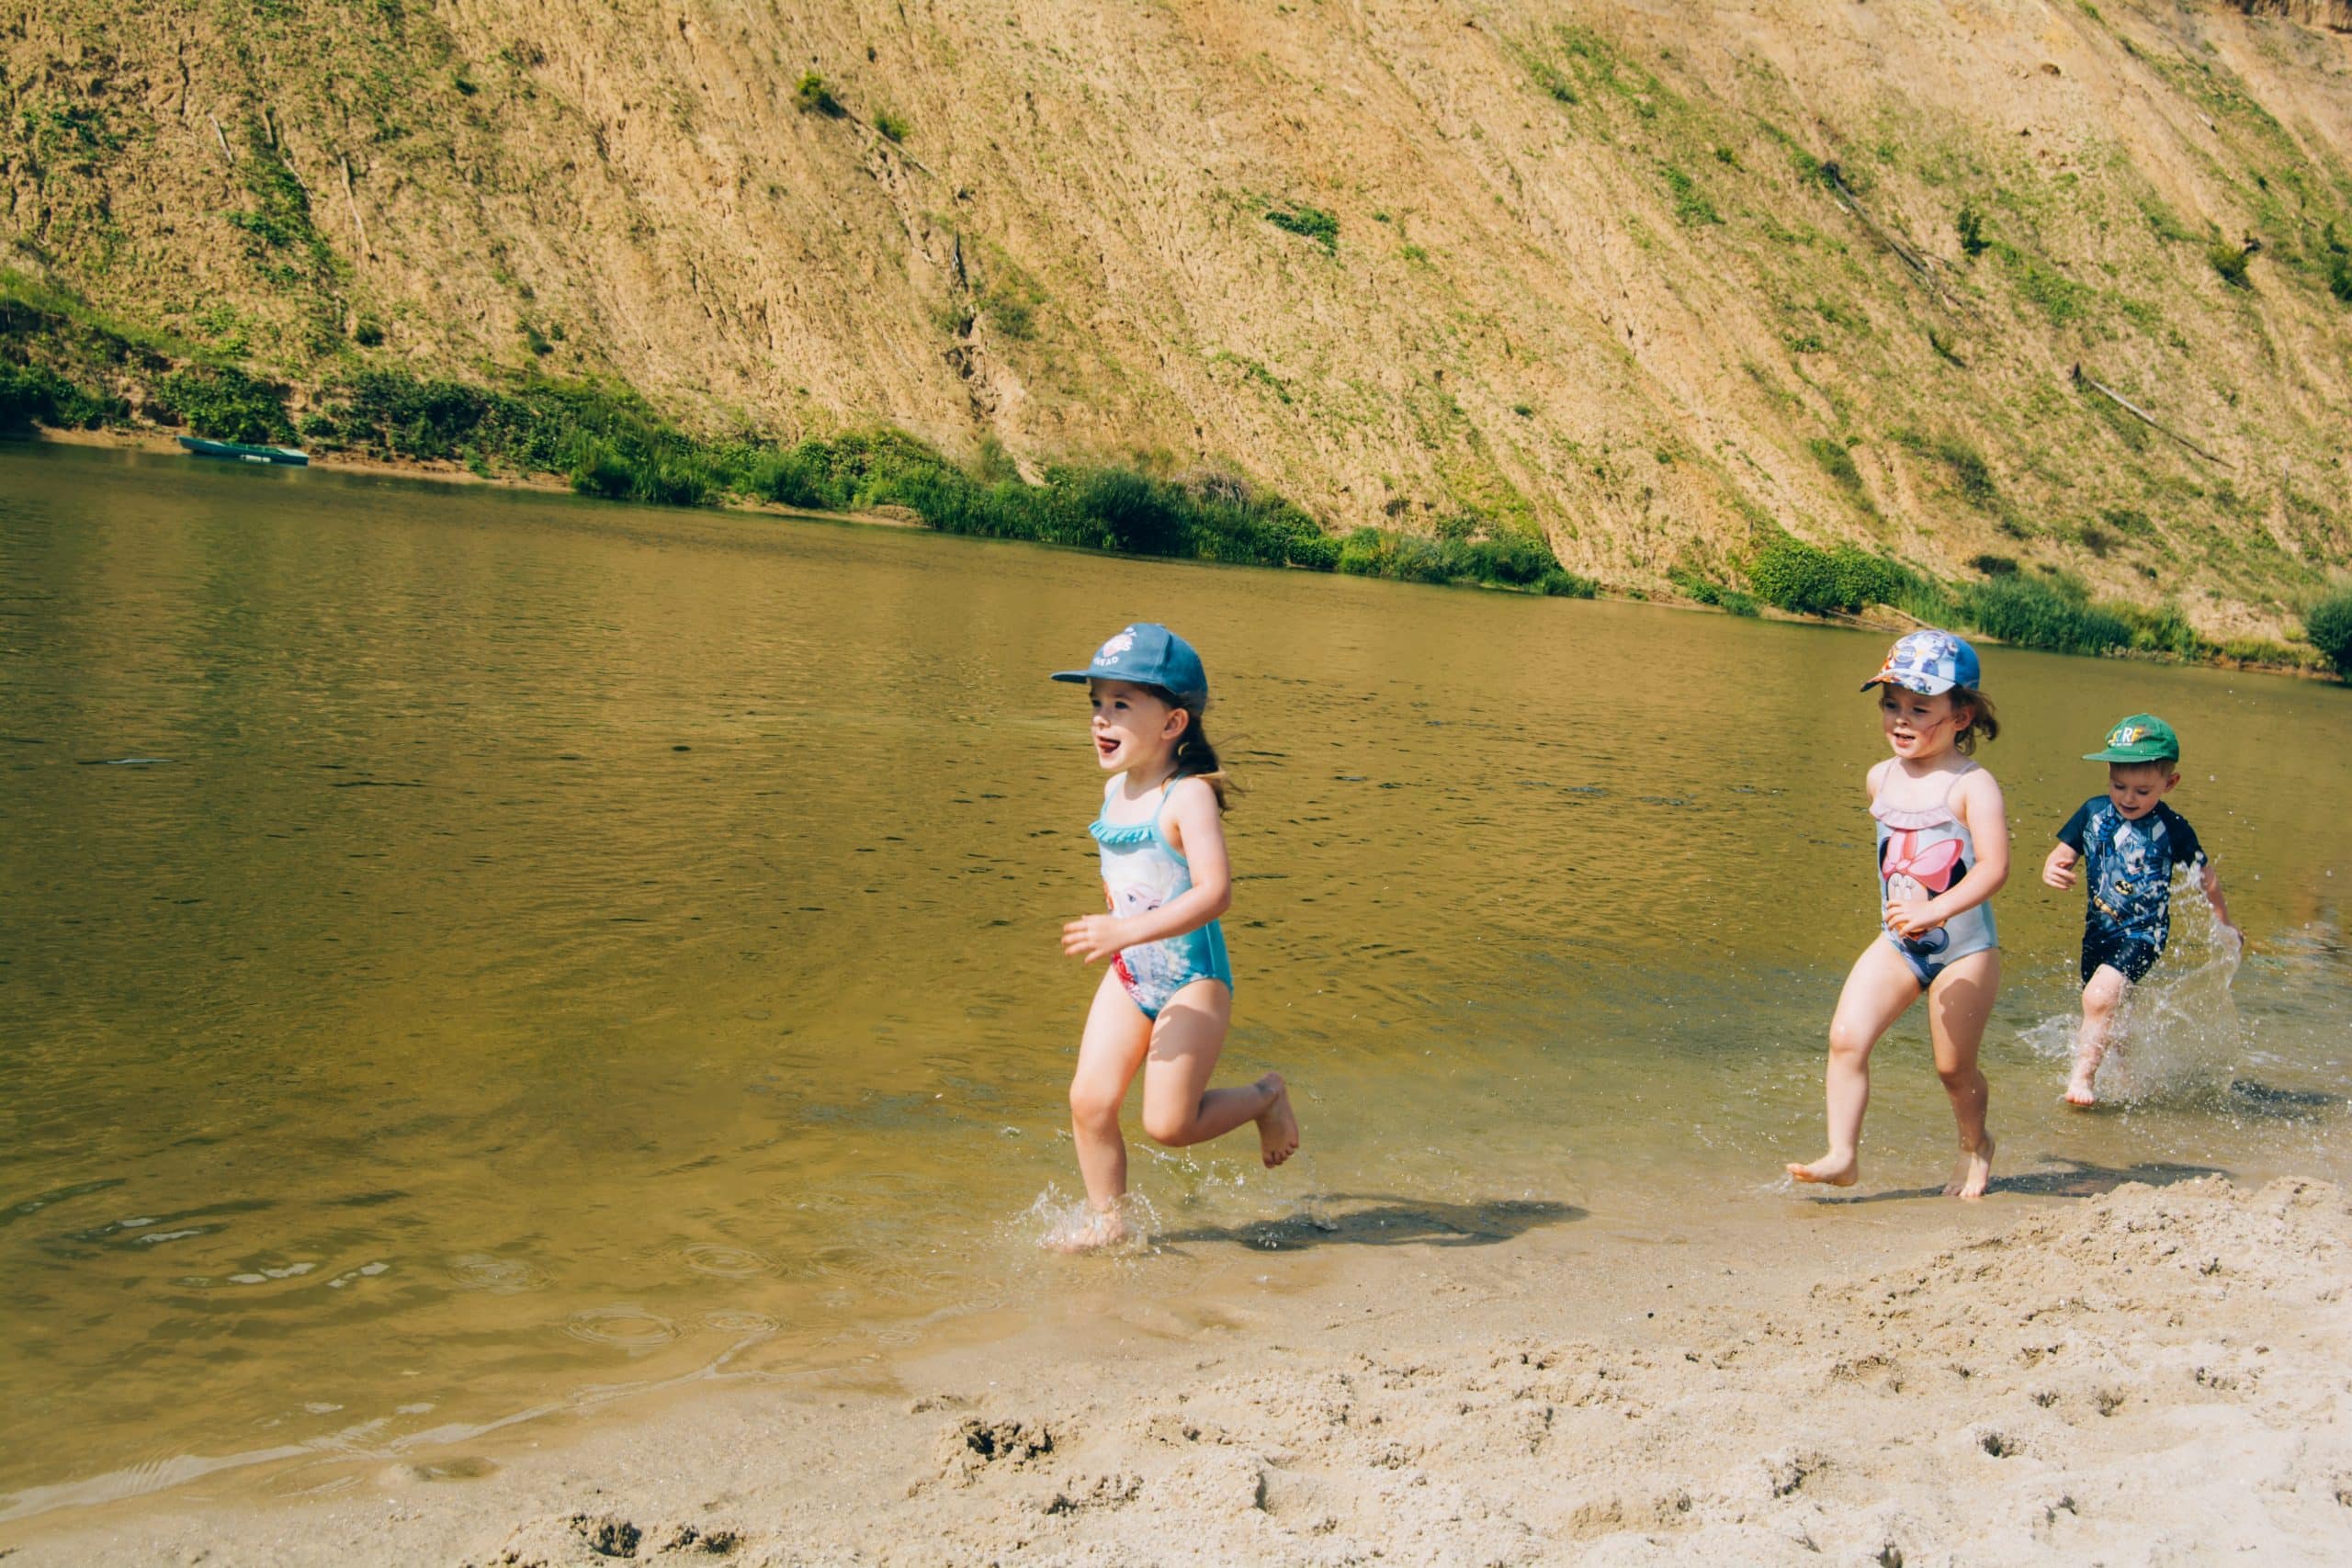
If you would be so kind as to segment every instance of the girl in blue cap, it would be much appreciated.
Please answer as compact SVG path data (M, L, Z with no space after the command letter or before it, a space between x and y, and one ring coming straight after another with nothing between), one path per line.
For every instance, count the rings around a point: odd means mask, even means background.
M1820 1160L1786 1168L1798 1181L1849 1187L1858 1179L1858 1138L1869 1097L1869 1055L1884 1032L1921 996L1927 996L1935 1061L1958 1123L1960 1156L1945 1194L1979 1199L1989 1184L1994 1142L1986 1128L1987 1085L1978 1065L1979 1046L1999 984L1999 955L1988 901L2007 877L2010 847L2002 793L1991 774L1970 758L1978 741L1997 736L1997 718L1980 688L1980 661L1970 645L1948 632L1925 628L1900 638L1863 691L1878 690L1883 732L1894 755L1871 767L1867 783L1882 891L1883 930L1850 969L1831 1023L1826 1081L1829 1150Z
M1063 952L1089 962L1111 960L1089 1010L1070 1091L1074 1137L1091 1213L1087 1225L1055 1243L1080 1251L1114 1243L1125 1234L1120 1201L1126 1190L1126 1156L1118 1117L1134 1076L1144 1071L1142 1128L1162 1145L1186 1147L1255 1122L1266 1167L1283 1164L1300 1145L1300 1130L1283 1077L1270 1071L1248 1088L1208 1089L1229 1025L1233 981L1218 919L1230 905L1230 875L1221 822L1226 802L1221 765L1202 724L1209 693L1204 669L1192 646L1157 623L1137 623L1102 644L1086 670L1057 672L1052 679L1088 684L1092 712L1090 736L1099 766L1111 776L1091 833L1098 844L1109 912L1073 919L1063 927Z

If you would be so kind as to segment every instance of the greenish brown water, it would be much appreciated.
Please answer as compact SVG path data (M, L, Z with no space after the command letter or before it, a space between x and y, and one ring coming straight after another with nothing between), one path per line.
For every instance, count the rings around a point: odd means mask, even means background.
M1772 1187L1781 1160L1818 1154L1820 1039L1838 981L1875 923L1860 772L1882 752L1860 681L1883 637L1696 615L1080 555L929 536L69 449L0 448L0 1514L122 1495L238 1455L379 1448L744 1357L779 1367L847 1358L1107 1278L1175 1298L1218 1256L1405 1240L1466 1245L1595 1215L1628 1236L1697 1211L1815 1212ZM1987 650L1987 681L2009 729L1984 756L2009 791L2020 865L1996 906L2009 978L1985 1053L2010 1191L2050 1192L2189 1167L2345 1178L2352 980L2339 919L2351 869L2352 694L2310 682ZM1163 1245L1116 1263L1046 1258L1035 1246L1056 1198L1076 1190L1061 1100L1091 976L1058 955L1058 922L1100 906L1085 825L1100 795L1080 694L1045 681L1127 618L1170 621L1204 648L1236 773L1233 1077L1280 1066L1301 1091L1308 1155L1269 1178L1241 1141L1136 1164ZM2178 805L2217 853L2252 949L2227 1006L2193 919L2160 975L2188 978L2153 1026L2131 1102L2097 1117L2064 1114L2045 1022L2069 1005L2079 907L2033 880L2046 836L2101 779L2076 758L2118 715L2159 709L2191 748ZM1951 1124L1913 1019L1881 1053L1864 1190L1905 1192L1941 1179Z

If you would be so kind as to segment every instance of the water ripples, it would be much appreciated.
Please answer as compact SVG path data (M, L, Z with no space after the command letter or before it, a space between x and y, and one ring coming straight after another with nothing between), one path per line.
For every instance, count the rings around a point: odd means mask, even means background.
M695 1243L678 1249L677 1255L691 1272L709 1279L740 1280L781 1274L783 1266L775 1259L753 1248L719 1243Z
M509 1295L541 1290L548 1283L548 1271L526 1260L484 1254L467 1254L449 1258L444 1269L452 1283L461 1290L484 1292L495 1295Z
M572 1313L565 1321L564 1331L574 1339L638 1352L651 1350L679 1338L684 1331L673 1320L638 1304L623 1303L584 1309Z

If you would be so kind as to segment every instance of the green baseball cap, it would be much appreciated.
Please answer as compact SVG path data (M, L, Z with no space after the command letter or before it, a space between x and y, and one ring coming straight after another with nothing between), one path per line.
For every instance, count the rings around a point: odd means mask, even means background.
M2106 735L2104 750L2086 754L2084 760L2122 763L2140 763L2178 761L2180 750L2177 736L2164 719L2144 712L2121 720Z

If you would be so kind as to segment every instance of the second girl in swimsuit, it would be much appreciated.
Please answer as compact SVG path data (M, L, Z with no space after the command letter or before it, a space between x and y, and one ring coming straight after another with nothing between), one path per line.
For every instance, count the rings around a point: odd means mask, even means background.
M1208 1089L1229 1024L1234 987L1218 918L1230 904L1230 877L1222 829L1224 785L1218 760L1201 726L1208 694L1204 668L1191 646L1159 624L1138 622L1104 642L1086 670L1057 672L1053 679L1088 683L1092 711L1090 737L1101 770L1112 775L1091 834L1097 842L1109 912L1069 920L1063 929L1063 952L1087 961L1112 960L1091 1002L1070 1091L1073 1132L1091 1212L1086 1225L1054 1243L1075 1251L1108 1245L1124 1236L1126 1153L1118 1119L1137 1070L1145 1074L1141 1122L1147 1134L1166 1146L1189 1146L1255 1122L1266 1167L1280 1165L1297 1148L1301 1134L1283 1078L1271 1071L1246 1088Z
M1874 765L1867 777L1882 894L1883 930L1852 965L1833 1016L1826 1076L1829 1150L1821 1159L1786 1168L1799 1181L1848 1187L1858 1179L1858 1141L1869 1096L1868 1058L1880 1037L1921 996L1927 997L1935 1063L1955 1113L1961 1151L1945 1194L1968 1199L1981 1198L1989 1183L1994 1141L1986 1130L1987 1085L1978 1065L1979 1048L1999 983L1999 955L1988 901L2008 874L2009 843L2002 793L1990 773L1970 759L1976 742L1998 734L1993 708L1979 688L1980 664L1973 648L1948 632L1927 628L1900 638L1863 691L1878 689L1883 729L1894 756Z

